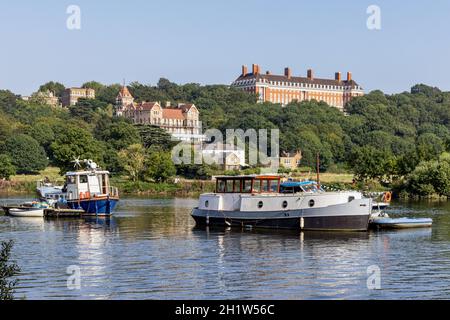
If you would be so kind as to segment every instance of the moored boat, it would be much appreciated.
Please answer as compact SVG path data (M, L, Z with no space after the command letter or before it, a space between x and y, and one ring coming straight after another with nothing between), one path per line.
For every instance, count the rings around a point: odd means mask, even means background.
M86 164L86 169L65 173L65 182L63 186L59 186L48 182L38 182L37 188L37 192L40 198L49 202L57 208L65 208L75 210L83 210L85 215L108 216L112 214L119 200L119 193L117 188L110 186L109 175L109 171L101 170L93 160L83 160L75 159L75 167L81 167L81 163Z
M109 177L109 171L98 169L96 164L90 160L83 160L87 166L86 170L75 171L66 173L66 182L62 190L64 194L64 198L63 202L70 209L84 210L84 215L108 216L112 214L119 200L118 188L110 186ZM58 206L61 206L61 202L58 202Z
M20 208L10 208L7 213L11 216L20 217L43 217L44 215L44 208L35 208L31 207L29 208L24 207Z
M193 209L192 216L198 225L209 225L238 226L246 228L281 228L307 230L325 230L364 231L368 230L368 223L372 208L372 199L363 197L360 192L353 191L325 192L319 185L312 181L295 182L291 181L282 183L279 175L249 175L247 176L226 176L216 177L216 192L203 194L199 198L199 206Z
M380 228L400 229L409 228L417 228L432 227L432 218L405 218L407 217L399 218L393 218L385 217L381 218L373 219L370 223L374 226Z
M18 217L44 217L44 210L50 207L47 202L43 202L33 201L34 202L29 202L19 205L3 206L2 208L7 216L8 215Z

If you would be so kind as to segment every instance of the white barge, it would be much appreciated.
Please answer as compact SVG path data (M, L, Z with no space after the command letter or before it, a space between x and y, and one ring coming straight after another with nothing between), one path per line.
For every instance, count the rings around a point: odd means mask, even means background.
M372 199L363 197L361 193L355 191L325 192L313 181L297 182L289 182L281 183L279 175L249 175L247 176L226 176L216 177L216 192L203 194L199 198L199 206L193 209L192 216L198 225L254 227L263 228L280 228L305 230L364 231L368 230L368 223L372 208Z

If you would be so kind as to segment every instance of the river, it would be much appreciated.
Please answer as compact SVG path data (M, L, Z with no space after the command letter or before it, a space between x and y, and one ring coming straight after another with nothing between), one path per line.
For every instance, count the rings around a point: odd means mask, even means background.
M40 218L17 218L0 215L0 240L14 239L13 258L21 269L15 298L38 299L450 299L450 202L394 202L388 212L393 216L433 217L433 227L425 229L346 233L299 232L196 228L189 211L197 204L195 199L173 198L167 199L128 198L122 199L112 219L85 219L71 218L48 220ZM372 270L379 270L379 290L368 283L368 278L378 274ZM0 198L0 203L17 203L26 199Z

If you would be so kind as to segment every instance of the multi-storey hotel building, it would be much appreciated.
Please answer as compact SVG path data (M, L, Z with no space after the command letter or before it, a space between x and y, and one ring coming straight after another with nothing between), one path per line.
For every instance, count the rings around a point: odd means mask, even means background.
M307 77L301 77L293 76L290 68L285 68L283 75L274 75L269 72L261 73L259 65L253 63L252 68L252 72L249 73L246 66L242 66L242 70L241 74L231 85L251 93L257 94L259 102L266 102L279 103L283 106L291 102L296 101L313 100L322 101L343 111L345 104L354 97L365 95L362 89L352 78L351 72L347 72L347 80L342 80L340 72L335 72L335 79L323 79L314 77L313 70L309 69L307 72Z

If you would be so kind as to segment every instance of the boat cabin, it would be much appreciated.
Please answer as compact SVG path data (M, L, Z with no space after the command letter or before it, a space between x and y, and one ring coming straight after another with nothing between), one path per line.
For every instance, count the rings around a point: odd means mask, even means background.
M109 171L78 171L76 172L67 172L65 176L66 176L66 182L63 191L67 192L67 200L78 199L88 199L94 197L106 196L115 194L109 184Z
M280 192L283 193L302 193L300 192L309 193L313 193L325 191L314 181L286 181L288 182L283 182L280 186Z
M216 177L216 193L247 193L251 194L256 193L280 193L280 181L281 177L274 175L249 175L247 176L222 176Z

